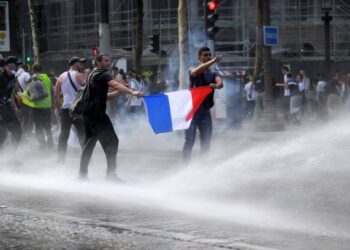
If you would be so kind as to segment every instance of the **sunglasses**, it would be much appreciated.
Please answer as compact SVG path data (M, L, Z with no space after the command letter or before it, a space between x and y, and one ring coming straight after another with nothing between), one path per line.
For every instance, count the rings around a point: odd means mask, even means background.
M204 53L203 56L210 56L211 58L211 53Z

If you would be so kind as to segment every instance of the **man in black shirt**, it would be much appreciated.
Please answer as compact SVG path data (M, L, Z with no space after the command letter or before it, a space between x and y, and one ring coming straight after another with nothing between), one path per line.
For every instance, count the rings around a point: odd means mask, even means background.
M16 115L19 111L15 104L13 94L16 82L15 81L15 76L13 72L14 69L10 66L16 61L16 57L10 57L7 59L0 59L0 66L2 67L2 71L0 73L0 129L2 130L0 133L0 148L7 137L7 129L12 135L12 139L15 146L19 144L22 134L20 123Z
M195 141L197 126L200 133L200 137L201 153L205 153L209 150L211 141L212 131L212 120L210 110L214 105L214 90L203 102L197 111L192 120L189 128L185 132L185 142L183 148L183 158L184 162L188 162L190 160L193 146ZM203 86L210 86L214 89L219 89L223 87L223 82L221 77L215 72L210 69L212 65L221 61L223 56L219 55L213 58L212 59L210 49L206 47L202 47L198 53L198 57L201 63L200 65L196 67L190 68L189 72L190 76L190 88L193 88Z
M90 96L89 107L84 116L85 118L86 139L83 148L80 164L80 178L83 179L87 178L88 170L88 165L94 148L97 141L99 141L107 157L107 174L106 179L114 181L120 181L119 177L116 174L116 158L118 147L118 143L119 141L112 124L109 118L106 114L106 103L107 99L113 98L121 92L129 94L134 96L141 97L142 93L137 91L133 91L122 84L114 80L110 71L111 65L109 57L102 53L95 58L95 63L96 67L88 77L88 82L90 90ZM108 93L108 88L110 87L116 90L116 91Z

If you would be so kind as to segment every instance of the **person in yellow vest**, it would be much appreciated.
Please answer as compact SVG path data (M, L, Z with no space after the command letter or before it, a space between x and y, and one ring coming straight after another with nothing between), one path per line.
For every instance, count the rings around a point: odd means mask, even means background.
M41 148L53 148L53 141L51 129L51 110L53 106L53 91L50 79L47 74L41 73L41 66L38 64L34 64L32 70L33 68L33 73L31 81L28 84L28 88L23 94L23 104L28 106L32 109L33 119L35 127L35 136L39 143ZM43 94L39 97L34 98L34 89L40 89L41 86Z

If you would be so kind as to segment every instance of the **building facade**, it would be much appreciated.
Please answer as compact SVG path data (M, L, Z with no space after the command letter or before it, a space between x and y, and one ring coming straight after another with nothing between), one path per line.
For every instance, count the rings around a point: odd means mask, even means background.
M37 23L41 60L48 67L64 68L67 58L73 55L83 56L88 58L92 56L92 48L99 47L100 0L34 0ZM271 24L279 27L279 44L272 50L274 58L286 62L324 61L324 23L322 19L324 12L323 6L324 0L271 0ZM233 1L220 1L218 10L219 16L217 23L220 29L216 36L215 44L216 52L225 55L225 62L221 66L228 69L237 68L251 68L254 63L256 39L256 0L237 0ZM143 61L145 65L157 65L157 55L150 53L149 38L153 33L158 32L158 23L161 30L161 46L167 53L167 59L162 59L163 64L177 64L178 50L178 41L177 0L144 0L144 35L143 39L144 49ZM134 25L136 18L137 0L109 0L110 40L113 58L122 57L131 58L131 53L128 49L132 48L134 43ZM343 0L332 0L331 5L331 14L333 18L331 22L331 57L333 61L340 62L350 60L350 54L350 2ZM12 32L11 53L23 58L32 54L30 21L27 2L23 0L11 1L11 22ZM203 0L188 0L189 38L191 57L196 59L196 50L207 43L203 32Z

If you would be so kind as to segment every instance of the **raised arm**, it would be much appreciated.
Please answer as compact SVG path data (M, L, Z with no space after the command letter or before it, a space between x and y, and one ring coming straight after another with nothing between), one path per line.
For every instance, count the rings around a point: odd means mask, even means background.
M139 97L143 96L143 93L139 91L134 91L128 88L121 83L114 80L110 80L108 83L108 85L119 92L124 93L126 93L135 96Z
M212 59L205 63L203 63L196 67L190 69L190 75L192 76L196 76L206 71L214 64L219 62L223 59L222 55L217 55Z

